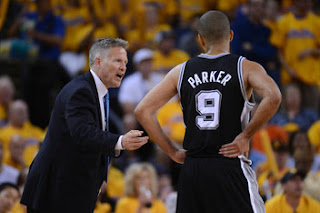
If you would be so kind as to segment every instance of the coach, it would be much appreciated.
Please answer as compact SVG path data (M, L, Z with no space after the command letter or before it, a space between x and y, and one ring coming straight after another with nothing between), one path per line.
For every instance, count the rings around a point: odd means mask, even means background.
M24 191L20 202L27 206L27 213L58 213L71 212L84 213L93 212L100 187L102 183L107 177L108 163L111 157L117 157L122 149L133 150L138 149L148 141L148 137L141 137L143 131L132 130L122 136L108 132L108 88L119 87L126 70L127 54L126 50L128 43L121 39L104 38L96 41L90 49L89 57L91 70L85 74L76 78L66 85L57 96L46 136L39 152L31 165Z

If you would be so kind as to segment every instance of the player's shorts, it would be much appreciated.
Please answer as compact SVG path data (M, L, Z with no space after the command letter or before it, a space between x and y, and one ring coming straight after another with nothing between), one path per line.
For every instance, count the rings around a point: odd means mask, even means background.
M251 168L248 161L245 157L237 158L195 158L187 156L185 162L180 171L180 174L178 186L178 192L177 213L265 213L264 203L258 192L258 186L254 172Z

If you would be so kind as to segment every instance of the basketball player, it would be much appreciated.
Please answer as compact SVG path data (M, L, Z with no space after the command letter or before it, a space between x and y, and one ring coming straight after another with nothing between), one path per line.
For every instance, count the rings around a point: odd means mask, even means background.
M236 213L243 212L248 213L252 212L257 213L265 212L263 202L258 193L258 188L255 175L250 166L251 162L244 156L249 150L249 142L254 133L268 121L277 110L281 101L281 94L275 83L266 73L262 66L243 57L229 53L230 42L233 36L227 16L220 11L209 11L201 16L198 27L199 38L204 49L204 53L173 68L161 83L148 93L135 110L136 116L151 138L175 161L179 163L184 163L180 171L178 191L177 213L193 213L197 212L206 213ZM177 93L180 95L186 129L183 145L183 149L178 149L173 144L164 134L155 118L156 111ZM253 89L263 99L249 123L249 113L255 103L251 102Z

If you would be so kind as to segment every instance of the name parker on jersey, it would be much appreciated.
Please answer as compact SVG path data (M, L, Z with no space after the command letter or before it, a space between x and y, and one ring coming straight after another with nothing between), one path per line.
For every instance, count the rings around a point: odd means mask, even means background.
M224 72L226 71L202 71L200 77L198 74L194 74L194 77L189 77L188 80L189 84L194 88L199 85L205 83L219 83L225 86L227 82L229 82L232 77L230 74Z

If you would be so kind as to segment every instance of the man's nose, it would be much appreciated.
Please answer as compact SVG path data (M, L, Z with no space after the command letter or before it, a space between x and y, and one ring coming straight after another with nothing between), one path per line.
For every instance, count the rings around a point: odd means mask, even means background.
M121 70L125 71L127 67L126 68L126 63L121 63L120 68Z

